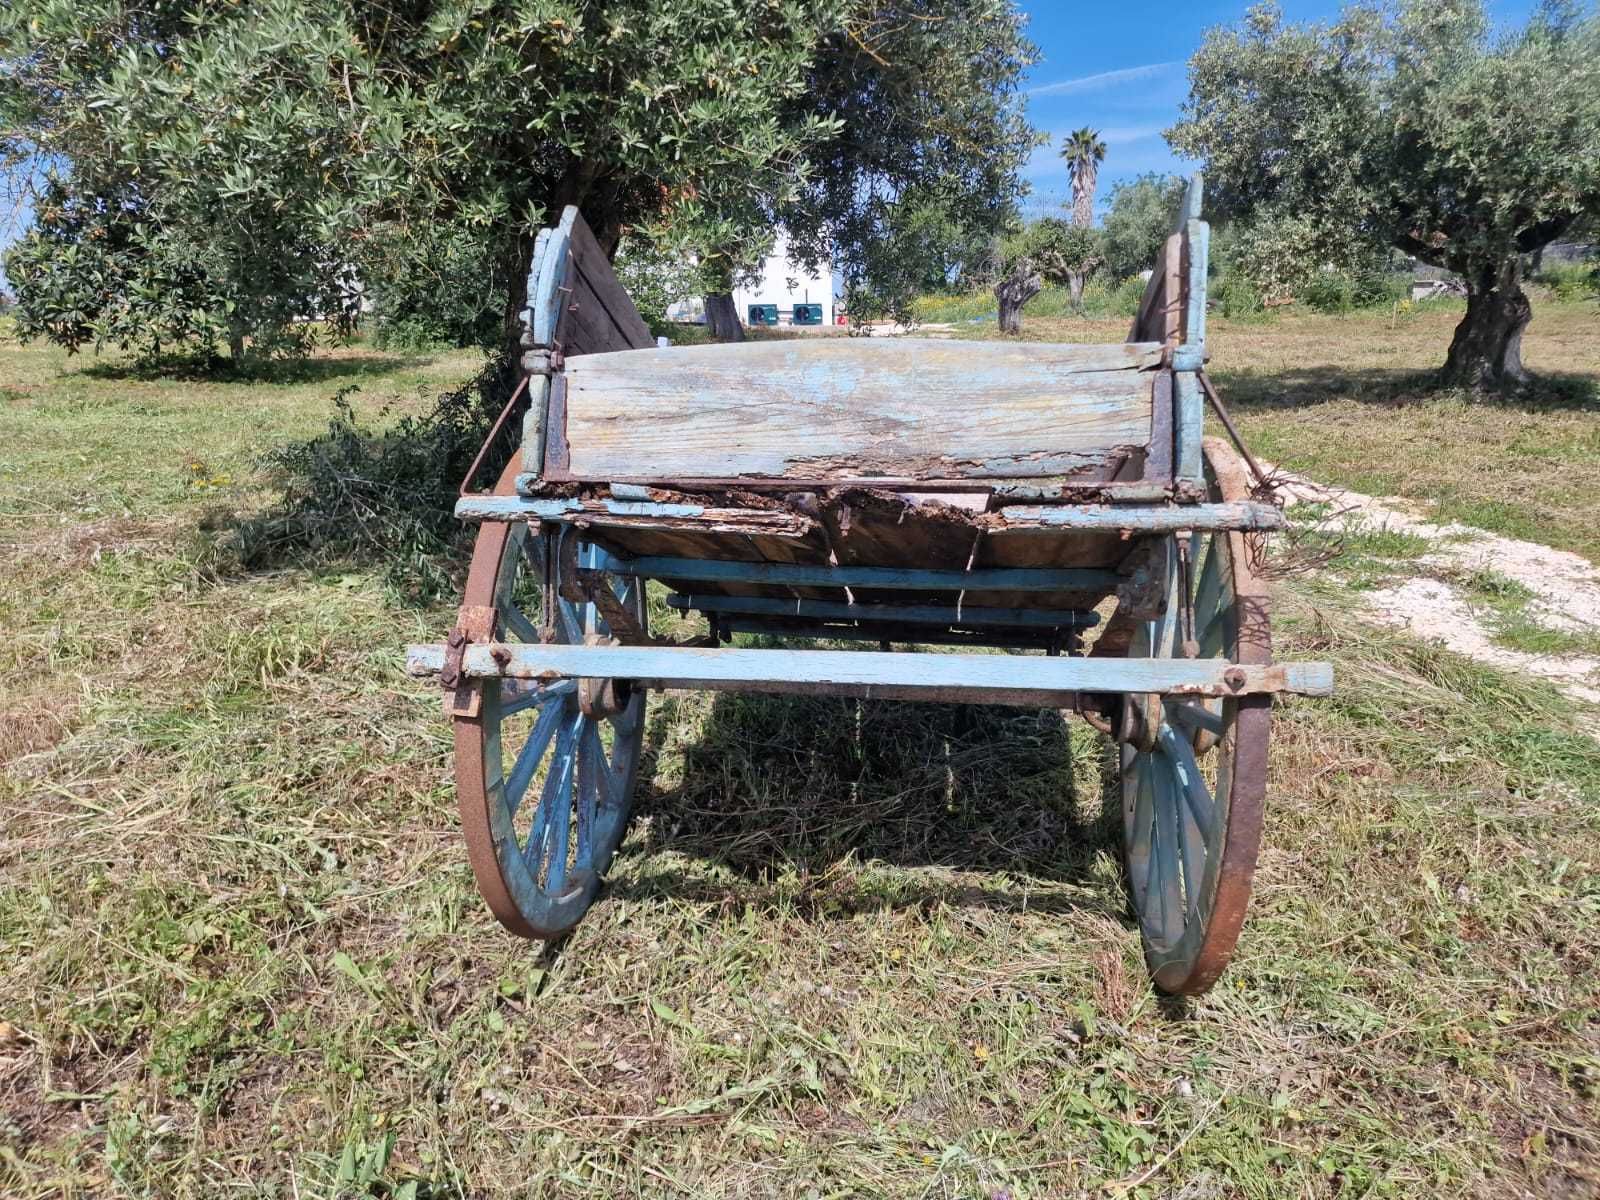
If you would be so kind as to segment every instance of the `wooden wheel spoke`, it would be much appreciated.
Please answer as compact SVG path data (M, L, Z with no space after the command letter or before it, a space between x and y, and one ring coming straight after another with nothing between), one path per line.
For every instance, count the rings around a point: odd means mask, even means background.
M587 868L593 853L593 839L599 782L598 765L603 758L597 723L594 719L585 719L578 749L576 800L576 865Z
M597 769L598 797L601 807L609 809L620 806L623 800L621 793L622 780L613 769L612 764L597 729L594 736L596 751L595 758Z
M1198 656L1202 658L1214 658L1223 656L1227 637L1228 623L1231 610L1226 608L1215 612L1202 623L1197 639L1199 647Z
M498 714L503 719L532 707L543 705L551 699L575 693L577 681L564 679L551 684L537 684L530 687L521 685L516 681L504 681Z
M1136 756L1132 770L1137 773L1138 782L1127 845L1129 859L1137 875L1143 866L1144 886L1148 886L1149 859L1151 854L1151 840L1154 828L1152 794L1149 784L1148 755L1142 753Z
M1163 768L1162 760L1152 758L1152 782L1156 823L1153 859L1158 863L1160 927L1160 938L1170 941L1182 936L1184 908L1181 891L1181 842L1179 805L1170 767Z
M540 701L541 709L528 740L518 753L505 784L505 802L511 815L515 814L565 711L565 706L561 696L547 695Z
M536 643L541 640L537 627L514 601L507 598L500 604L499 615L502 623L525 642Z
M582 643L584 634L583 623L575 605L559 595L556 599L555 621L556 625L556 640L568 644Z
M531 873L537 878L539 865L545 857L546 844L554 837L560 846L561 870L564 875L564 862L568 828L571 821L571 792L575 761L575 745L579 727L584 719L581 713L561 724L551 765L547 772L534 822L522 853ZM552 854L549 871L554 875L556 854ZM546 887L551 890L558 885L547 878Z
M1222 559L1225 552L1222 547L1222 535L1213 534L1204 540L1204 562L1197 564L1198 573L1194 595L1194 608L1198 622L1207 622L1216 611L1223 587Z
M1188 701L1172 705L1168 711L1173 720L1191 730L1200 729L1220 736L1224 730L1224 723L1221 713L1213 710L1203 701Z
M1171 726L1164 723L1159 734L1159 744L1171 765L1188 809L1193 816L1207 845L1213 844L1217 833L1217 819L1215 802L1205 781L1189 741L1172 730Z

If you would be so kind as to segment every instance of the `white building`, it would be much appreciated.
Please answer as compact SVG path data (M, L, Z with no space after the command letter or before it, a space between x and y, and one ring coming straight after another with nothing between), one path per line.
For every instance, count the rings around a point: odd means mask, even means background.
M833 326L841 307L838 292L842 290L825 263L817 274L789 260L786 234L780 231L771 254L762 261L758 280L750 286L736 286L733 294L737 312L741 320L750 325L750 305L777 306L777 323L785 327L793 324L795 304L821 306L821 326Z
M786 235L780 230L771 254L762 261L755 282L734 288L733 297L739 320L749 326L752 306L776 308L776 324L785 327L794 325L795 305L818 306L821 320L801 323L825 328L833 326L842 320L842 279L824 264L819 272L812 272L788 259ZM667 320L700 323L705 321L703 298L695 296L685 298L667 307Z

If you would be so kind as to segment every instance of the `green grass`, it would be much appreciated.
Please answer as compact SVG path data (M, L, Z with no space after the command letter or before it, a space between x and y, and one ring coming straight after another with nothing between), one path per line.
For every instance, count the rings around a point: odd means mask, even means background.
M1431 516L1568 549L1600 565L1600 310L1593 304L1559 303L1540 295L1523 344L1524 362L1538 380L1526 393L1490 402L1436 389L1430 375L1442 364L1462 307L1453 301L1422 305L1406 315L1367 311L1334 318L1294 309L1264 321L1231 320L1212 313L1206 342L1219 392L1258 457L1318 480L1373 495L1407 497L1430 505ZM1027 310L1022 337L1042 341L1122 341L1128 333L1125 320L1037 314ZM994 336L991 326L972 326L970 336Z
M450 610L399 607L376 561L245 573L219 568L217 540L272 498L256 457L324 424L329 393L355 377L364 412L409 411L473 371L471 355L409 360L336 350L299 381L259 385L142 379L10 345L3 348L0 626L0 785L0 1194L10 1197L603 1195L1020 1197L1587 1195L1600 1185L1600 746L1556 693L1356 622L1338 571L1278 588L1278 656L1334 661L1337 697L1284 704L1278 714L1265 842L1244 942L1221 986L1197 1003L1171 1004L1150 991L1122 896L1104 742L1058 714L818 699L677 695L652 699L639 815L602 900L566 945L546 952L501 934L474 892L452 807L449 735L436 692L401 675L400 648L446 629ZM1355 558L1405 572L1425 548L1380 531L1350 544ZM1371 407L1358 442L1394 431L1389 412Z
M1512 649L1536 655L1573 655L1600 656L1600 629L1589 628L1575 629L1554 626L1541 618L1536 605L1537 595L1522 583L1492 570L1479 570L1471 573L1460 581L1468 595L1486 615L1488 627L1497 643Z

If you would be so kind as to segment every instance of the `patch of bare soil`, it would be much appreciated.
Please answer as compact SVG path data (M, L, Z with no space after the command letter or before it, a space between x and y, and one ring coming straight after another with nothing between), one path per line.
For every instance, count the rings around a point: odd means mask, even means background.
M1449 580L1487 571L1514 581L1533 594L1526 612L1541 625L1568 633L1600 635L1600 571L1580 555L1454 523L1434 523L1423 514L1421 505L1399 498L1377 498L1289 476L1283 489L1289 501L1327 505L1354 528L1397 530L1426 539L1432 548L1416 562L1427 574L1362 594L1368 615L1386 625L1401 628L1496 668L1547 679L1569 697L1600 705L1600 657L1583 654L1534 654L1497 643L1484 606L1475 603L1465 589Z

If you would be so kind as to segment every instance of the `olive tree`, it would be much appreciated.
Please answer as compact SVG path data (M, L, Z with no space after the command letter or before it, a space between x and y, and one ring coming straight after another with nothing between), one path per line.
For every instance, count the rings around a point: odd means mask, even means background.
M350 0L268 0L244 6L217 0L19 0L0 11L0 153L12 164L29 155L57 161L65 206L121 226L133 221L164 242L225 251L181 260L195 277L187 294L210 314L202 328L232 319L251 339L274 339L289 315L315 303L326 279L394 277L418 268L417 251L465 233L481 244L499 303L500 343L513 345L534 231L567 203L581 204L602 245L611 250L628 226L673 223L748 258L772 233L753 195L781 201L804 181L810 147L837 130L823 115L794 118L785 110L805 85L820 31L841 27L848 15L847 0L768 0L730 21L727 0L533 0L435 0L399 6ZM71 228L40 225L13 272L25 312L47 286L58 317L31 327L52 336L77 327L70 314L94 312L110 273L80 271ZM250 280L272 281L260 306L240 305L235 296ZM142 293L124 288L110 303L142 311ZM135 258L145 242L123 238Z
M872 253L894 234L897 206L941 206L969 226L1007 202L1027 135L1014 89L1029 52L1010 0L768 0L733 11L725 0L431 0L399 6L360 0L15 0L0 15L0 165L42 158L57 164L60 198L12 259L30 331L80 340L133 326L150 315L150 293L181 297L192 325L168 324L161 336L204 338L221 329L233 345L280 345L287 322L329 310L355 274L401 310L416 307L415 281L438 274L441 262L482 261L486 294L498 297L493 340L512 347L535 230L575 203L609 252L629 229L660 247L693 253L723 285L770 247L778 223L792 224L799 245L838 251L851 270L880 274L903 257ZM80 233L102 225L122 250L110 266Z
M1113 185L1103 225L1103 250L1108 271L1118 281L1153 267L1177 216L1184 195L1185 181L1176 176L1151 172Z
M1523 256L1536 252L1600 207L1600 20L1565 2L1546 3L1517 32L1496 35L1479 0L1401 0L1394 6L1355 5L1332 24L1288 25L1275 5L1253 7L1241 25L1212 31L1189 63L1190 90L1181 121L1167 134L1175 150L1205 162L1210 204L1223 217L1304 221L1314 228L1313 242L1385 244L1459 274L1467 285L1468 311L1456 330L1443 371L1445 381L1474 389L1504 388L1525 382L1520 340L1533 312L1522 286Z
M851 21L824 35L803 89L788 111L793 120L827 122L837 130L807 153L813 169L772 215L788 232L792 255L811 266L830 258L842 278L851 315L883 314L904 320L915 295L942 285L985 252L1013 218L1023 188L1019 171L1041 138L1026 120L1019 84L1038 52L1024 35L1025 20L1012 0L860 0Z

